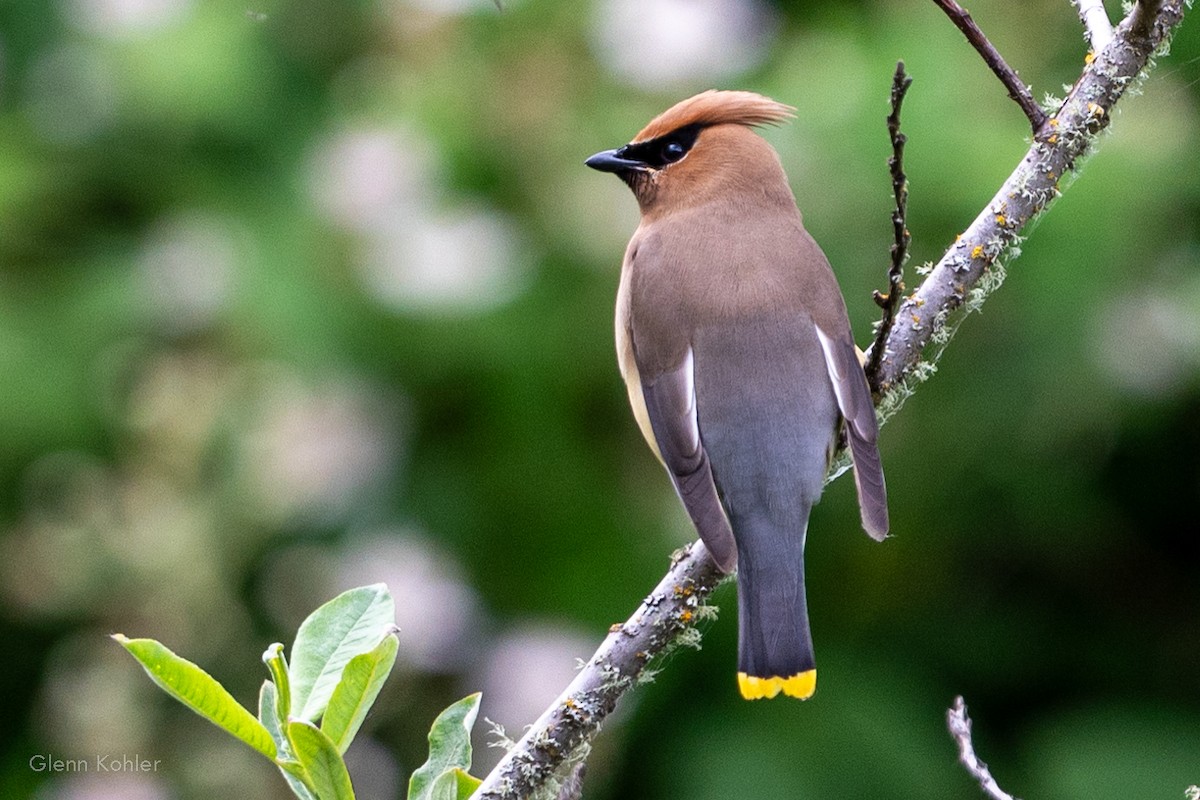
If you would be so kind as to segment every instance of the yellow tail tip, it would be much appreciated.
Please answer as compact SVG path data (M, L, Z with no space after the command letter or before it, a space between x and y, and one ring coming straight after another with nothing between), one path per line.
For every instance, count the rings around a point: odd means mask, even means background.
M785 678L776 676L767 678L752 676L742 672L738 672L738 684L742 698L750 700L774 698L782 691L785 695L802 700L810 698L815 693L816 679L816 672L814 668Z

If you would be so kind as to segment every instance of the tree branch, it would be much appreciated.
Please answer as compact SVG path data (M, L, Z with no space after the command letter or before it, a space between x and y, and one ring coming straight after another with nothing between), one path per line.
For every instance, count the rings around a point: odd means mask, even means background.
M1113 28L1103 4L1102 0L1071 0L1071 4L1075 6L1087 33L1088 39L1093 53L1098 53L1112 41L1114 37Z
M1034 134L1039 134L1049 117L1034 99L1028 86L1021 81L1016 72L1004 60L967 11L954 0L933 0L960 30L1007 89L1009 95L1021 108L1029 120Z
M1183 18L1184 0L1167 0L1155 11L1148 9L1145 2L1139 2L1117 29L1115 41L1088 64L1067 97L998 192L932 270L915 293L904 301L897 316L903 323L892 330L879 374L884 392L910 377L921 381L930 374L930 366L953 334L952 313L964 305L968 311L976 309L1003 278L1002 254L1019 244L1021 231L1059 196L1059 183L1109 122L1111 109ZM893 413L913 387L909 386L880 401L885 414ZM930 361L922 362L921 354L931 342L938 348Z
M723 575L699 540L679 550L664 578L627 622L613 625L601 646L564 691L490 773L473 796L477 800L514 800L537 796L558 797L563 782L578 763L586 757L592 737L599 731L603 719L613 710L619 697L647 676L644 670L651 658L680 643L681 633L699 639L695 624L704 614L701 609L705 599L727 576Z
M959 749L959 760L971 776L978 781L985 795L992 800L1016 800L1013 796L1002 790L992 776L986 764L978 758L974 750L971 731L972 723L968 714L963 696L957 696L951 708L947 710L947 727Z
M979 306L1004 275L1000 257L1017 243L1021 231L1059 195L1059 180L1071 170L1109 120L1111 109L1183 18L1184 0L1141 0L1117 28L1114 41L1087 65L1071 92L995 196L932 270L915 293L904 300L881 357L879 414L883 420L898 409L919 383L927 377L964 313ZM559 783L586 755L592 739L620 696L642 678L647 661L682 640L699 637L695 625L703 601L724 578L701 543L696 542L684 549L656 588L626 623L614 626L598 650L554 704L550 706L485 779L473 797L477 800L553 797ZM845 455L831 470L831 479L846 469ZM932 344L928 360L922 357Z
M913 79L905 73L904 62L899 61L894 74L891 95L891 112L887 118L887 127L894 154L888 159L895 204L891 218L893 226L894 242L890 249L891 262L888 272L888 293L884 295L877 291L873 293L873 299L884 310L877 330L871 359L865 364L865 371L872 393L879 394L879 371L884 347L892 328L903 289L903 270L911 237L907 228L906 217L908 190L903 164L904 146L908 138L900 131L900 116L903 100Z

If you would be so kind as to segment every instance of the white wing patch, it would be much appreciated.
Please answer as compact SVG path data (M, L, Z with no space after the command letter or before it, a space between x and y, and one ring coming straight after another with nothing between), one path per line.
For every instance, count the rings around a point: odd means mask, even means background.
M689 442L692 452L698 451L700 447L700 435L697 412L697 401L695 387L694 350L689 346L683 363L679 369L683 374L683 388L685 395L682 407L689 435Z
M850 398L845 396L845 376L838 372L838 361L834 353L832 340L814 323L813 327L821 345L828 374L832 383L838 405L844 415L847 414Z
M821 345L828 374L830 378L839 409L847 422L860 437L874 439L864 428L865 421L863 415L874 414L873 406L864 406L865 399L853 396L854 376L845 373L848 364L857 364L857 357L853 360L838 357L837 343L831 339L814 323L813 327Z

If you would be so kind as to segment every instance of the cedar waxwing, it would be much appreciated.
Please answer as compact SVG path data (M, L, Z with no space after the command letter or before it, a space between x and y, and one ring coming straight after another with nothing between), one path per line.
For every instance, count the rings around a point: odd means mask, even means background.
M843 422L853 462L863 528L880 541L889 530L884 477L876 442L878 428L870 391L852 338L845 304L827 259L805 229L777 153L751 126L780 122L794 115L792 108L748 91L708 91L683 101L656 117L626 146L592 155L586 166L621 176L637 197L642 219L628 246L622 267L616 310L617 355L635 417L646 440L665 467L704 544L723 571L738 570L739 628L739 689L748 700L785 694L806 700L815 690L816 672L805 598L803 553L810 508L818 501Z

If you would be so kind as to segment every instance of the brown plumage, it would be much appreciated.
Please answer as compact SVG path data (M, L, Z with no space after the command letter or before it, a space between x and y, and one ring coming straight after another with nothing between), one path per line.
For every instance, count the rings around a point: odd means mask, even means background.
M721 124L732 124L750 126L781 123L795 116L795 108L755 93L744 91L727 91L709 90L682 101L656 117L633 138L632 143L644 142L689 125L711 126Z
M877 425L869 390L854 348L845 306L828 261L804 228L777 154L748 126L782 121L793 109L753 93L709 91L679 103L652 121L629 145L588 158L588 166L617 174L633 189L643 216L626 252L617 299L616 332L618 359L637 421L650 446L663 462L704 543L724 571L739 571L739 685L745 697L810 696L815 688L815 671L804 589L803 552L809 512L821 495L825 473L843 423L853 459L864 529L880 540L888 530L886 492L876 443Z

